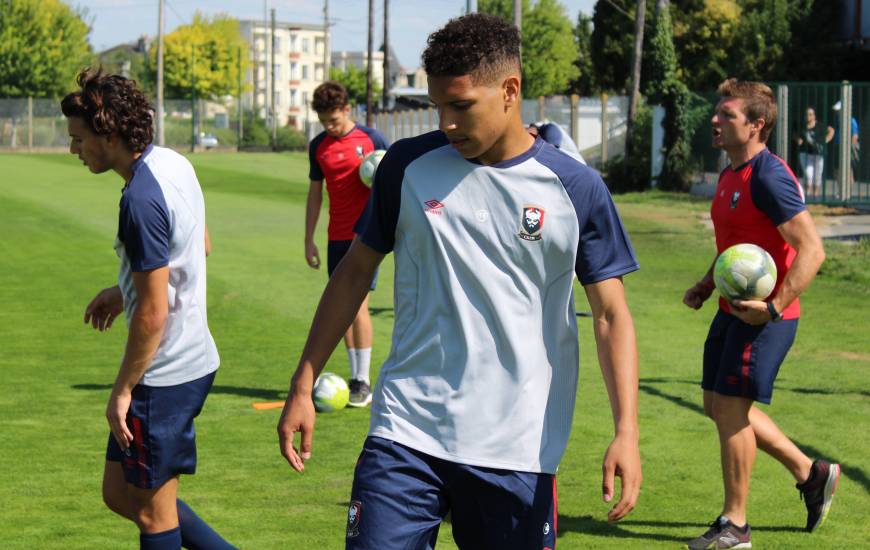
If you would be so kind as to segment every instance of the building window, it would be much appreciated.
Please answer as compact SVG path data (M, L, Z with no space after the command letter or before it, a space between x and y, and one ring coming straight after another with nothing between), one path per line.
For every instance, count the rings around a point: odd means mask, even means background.
M290 99L289 103L291 107L296 106L296 97L297 93L295 89L291 89L290 92Z
M323 65L322 63L317 63L319 64L315 64L314 77L315 81L320 81L325 80L324 76Z
M276 82L282 80L281 69L281 65L277 63L273 64L274 72L274 77L276 81Z
M282 45L281 37L276 35L273 38L273 49L274 49L276 53L278 53L282 51L281 45Z
M310 42L308 38L303 38L302 41L302 52L304 53L308 53L309 51L310 46Z
M289 76L290 80L296 80L297 78L297 63L295 62L291 62L290 65L290 74Z
M322 55L324 50L324 40L321 38L316 38L315 41L315 53L319 55Z
M302 107L307 108L309 105L309 96L307 91L303 91L302 94Z
M276 91L275 94L275 101L276 105L280 106L281 104L280 95L280 91Z
M297 49L297 37L295 34L291 34L289 38L289 48L290 52L295 52Z
M303 63L302 68L302 80L307 80L308 78L308 65L304 65Z

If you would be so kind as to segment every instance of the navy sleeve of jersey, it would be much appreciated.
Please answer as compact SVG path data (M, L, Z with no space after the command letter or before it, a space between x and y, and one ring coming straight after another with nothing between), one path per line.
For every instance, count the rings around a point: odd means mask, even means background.
M395 245L395 236L401 204L401 193L406 167L412 162L427 152L448 143L442 131L435 131L418 137L400 140L390 147L378 167L374 177L371 193L367 205L356 224L354 230L365 244L377 251L385 254L391 252Z
M639 264L629 238L610 194L599 174L590 168L565 155L560 154L553 149L543 148L537 159L556 173L560 179L575 209L580 230L575 271L582 285L586 285L621 276L639 269Z
M357 126L367 134L372 141L375 150L385 150L389 148L389 143L383 134L377 130L361 125Z
M539 134L543 140L560 149L562 142L563 134L560 130L560 128L551 123L545 123L538 127Z
M118 237L123 244L133 272L143 272L166 266L169 262L170 216L164 196L157 182L148 177L135 177L122 197L120 204Z
M781 159L771 154L766 154L761 157L754 167L750 184L750 190L753 203L770 218L776 226L788 221L806 208L800 187L794 176Z
M326 136L326 132L321 132L309 143L309 161L310 165L309 174L309 180L314 181L320 181L324 179L324 176L322 170L316 157L316 153L317 149Z

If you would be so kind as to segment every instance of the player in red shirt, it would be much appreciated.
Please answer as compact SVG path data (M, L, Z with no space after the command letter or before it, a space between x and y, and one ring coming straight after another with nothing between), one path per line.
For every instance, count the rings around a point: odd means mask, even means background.
M754 402L770 403L774 379L796 335L800 307L798 297L813 279L826 256L814 223L805 206L803 191L787 164L765 147L776 120L776 104L771 88L761 83L728 79L719 88L720 99L712 119L714 147L724 149L731 163L721 174L711 208L718 254L736 243L754 243L768 251L776 263L779 279L767 301L721 301L705 343L702 385L705 413L715 421L719 435L725 494L722 512L707 532L689 543L689 548L751 548L749 525L745 519L750 477L757 447L779 460L794 476L808 511L806 531L813 531L825 521L840 472L839 465L807 457ZM685 292L683 303L698 310L714 291L712 265L701 280Z
M355 123L350 117L349 96L344 87L337 82L329 81L320 85L314 92L312 106L325 129L309 143L310 185L307 202L305 233L305 256L309 265L316 270L321 266L319 251L314 242L314 234L321 208L324 179L329 199L327 269L330 276L348 250L355 235L353 228L368 200L370 189L360 179L358 169L364 156L375 150L388 148L387 140L378 131ZM364 407L371 403L371 384L369 375L372 341L372 326L366 298L363 302L356 317L344 337L351 369L349 406ZM371 284L371 290L375 289L377 274Z

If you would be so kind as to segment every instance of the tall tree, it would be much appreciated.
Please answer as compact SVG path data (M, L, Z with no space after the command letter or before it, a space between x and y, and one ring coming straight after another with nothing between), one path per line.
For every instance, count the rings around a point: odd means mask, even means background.
M631 85L629 93L629 102L627 126L627 134L629 137L633 135L632 128L636 118L640 96L640 85L642 61L646 3L645 0L637 0L635 16L634 43L632 55L632 62ZM626 143L626 158L630 159L634 146L631 139L628 139Z
M356 105L365 105L367 96L366 89L366 72L358 67L349 64L344 71L341 70L336 67L331 67L329 71L329 79L336 81L343 85L348 92L351 104ZM373 95L378 95L381 91L380 86L373 80Z
M59 97L74 88L76 74L91 61L92 53L87 37L89 32L88 26L83 19L86 13L73 9L58 0L0 0L0 96Z
M577 56L577 46L573 37L571 23L565 7L557 0L537 0L533 6L528 0L523 0L522 26L523 92L524 97L532 97L562 93L568 88L570 83L578 74L578 69L573 63ZM478 11L499 16L509 21L513 21L513 0L479 0Z
M741 61L735 58L734 41L738 26L742 24L742 9L739 0L672 0L670 13L673 23L673 41L679 62L677 76L692 90L706 90L713 89L726 78L734 74L734 67Z
M583 96L591 96L599 92L591 51L591 44L593 28L591 17L579 11L577 23L574 29L574 38L578 53L574 63L578 73L577 77L570 83L570 92Z
M164 72L166 94L170 97L189 99L195 83L197 97L216 98L237 93L239 76L239 51L241 51L241 68L244 73L248 64L247 44L241 35L237 19L221 13L210 18L197 11L191 24L181 26L165 36ZM152 44L149 54L151 68L156 66L157 44Z

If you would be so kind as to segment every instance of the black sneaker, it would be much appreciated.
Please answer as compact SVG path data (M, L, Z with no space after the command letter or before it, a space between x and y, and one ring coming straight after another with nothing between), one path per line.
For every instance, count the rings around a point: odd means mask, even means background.
M349 383L349 392L350 390L348 406L361 408L367 406L371 403L372 399L371 389L369 384L361 380L351 379Z
M840 475L840 466L820 459L813 462L809 477L804 483L795 485L807 508L807 521L805 531L812 532L821 526L825 521L829 512L833 497Z
M720 516L713 522L708 530L701 536L688 542L686 547L690 550L733 549L748 549L752 547L751 542L751 529L747 523L742 529L736 526L724 516Z

